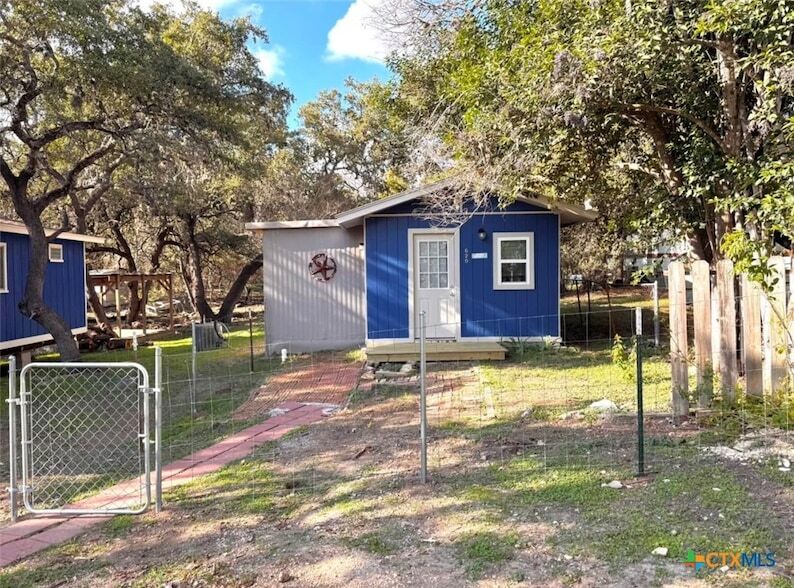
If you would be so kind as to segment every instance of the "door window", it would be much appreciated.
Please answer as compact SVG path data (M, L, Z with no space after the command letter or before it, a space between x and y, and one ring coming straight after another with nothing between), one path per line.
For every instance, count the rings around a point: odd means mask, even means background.
M419 242L419 285L420 289L449 288L449 283L448 242L445 240L423 240Z

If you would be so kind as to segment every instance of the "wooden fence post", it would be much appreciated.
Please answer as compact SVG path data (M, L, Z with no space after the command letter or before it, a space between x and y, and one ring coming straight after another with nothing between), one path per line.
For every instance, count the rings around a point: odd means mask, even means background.
M668 271L669 290L670 342L672 377L671 404L674 418L685 417L689 415L687 348L687 315L685 269L683 263L679 261L671 262Z
M711 314L711 319L712 323L710 327L711 331L712 353L712 368L715 374L720 373L720 345L721 341L720 334L720 323L721 311L720 311L718 298L716 292L712 292L711 303L712 301ZM715 283L713 287L717 287Z
M766 299L769 306L769 338L771 365L771 392L775 392L786 384L788 373L788 344L786 312L786 279L785 262L782 257L774 257L769 260L772 273L772 280L777 280L773 285L772 290Z
M733 262L729 260L719 260L717 264L717 293L720 316L720 366L721 388L723 400L727 405L735 404L736 388L738 377L736 347L736 317L734 277Z
M761 332L761 316L760 295L761 291L759 285L751 281L745 273L741 280L741 310L742 342L741 347L744 366L746 394L759 397L763 395L762 351L763 347Z
M698 407L705 408L711 405L713 393L713 380L711 326L711 292L710 269L708 262L699 259L692 264L692 286L695 358L697 373L697 387Z

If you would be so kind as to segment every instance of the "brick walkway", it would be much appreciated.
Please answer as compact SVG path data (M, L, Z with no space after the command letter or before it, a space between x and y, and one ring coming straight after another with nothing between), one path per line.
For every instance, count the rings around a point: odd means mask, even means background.
M360 364L348 362L319 361L314 363L292 367L269 378L267 383L254 392L249 399L234 412L234 419L247 420L266 416L270 410L286 401L308 403L319 403L343 405L349 393L356 387L362 368Z
M249 455L257 446L278 439L296 428L314 423L322 419L324 407L317 405L307 405L293 400L278 405L285 413L268 419L260 424L249 427L213 445L163 467L163 491L185 484L198 476L215 472L227 464ZM87 517L51 516L30 517L8 526L0 527L0 568L13 562L78 536L89 528L109 519L109 515ZM141 487L141 478L121 483L87 499L78 502L71 506L77 508L121 508L141 504L138 497Z

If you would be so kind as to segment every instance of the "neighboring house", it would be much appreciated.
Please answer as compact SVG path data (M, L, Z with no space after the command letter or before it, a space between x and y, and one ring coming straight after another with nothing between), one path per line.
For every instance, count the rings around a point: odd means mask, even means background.
M620 277L625 284L631 283L637 273L646 272L645 281L653 281L652 275L655 274L662 287L667 287L666 280L667 270L671 262L679 259L686 258L690 255L691 249L686 237L677 237L666 231L657 245L642 251L639 247L631 250L632 244L628 244L631 249L622 256L622 273Z
M18 306L24 292L30 254L29 238L25 224L0 218L0 350L22 347L45 343L51 340L51 336L36 322L20 313ZM44 301L67 321L74 335L87 331L85 271L85 242L100 243L105 241L100 238L67 232L60 235L49 244L49 261L45 276Z
M428 213L422 198L447 186L442 183L411 190L341 213L334 219L249 223L246 228L263 237L265 328L269 351L287 347L291 352L343 348L364 343L411 342L418 338L419 311L426 311L427 338L448 341L498 341L517 338L532 340L560 337L560 227L596 218L596 212L564 203L553 205L535 198L522 198L501 210L495 197L487 210L479 209L464 216L464 221L453 226L439 226L439 220Z

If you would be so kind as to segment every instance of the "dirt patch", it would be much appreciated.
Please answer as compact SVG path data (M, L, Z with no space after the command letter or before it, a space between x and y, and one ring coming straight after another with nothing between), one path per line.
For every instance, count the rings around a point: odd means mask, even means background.
M662 417L648 419L649 436L662 440L648 455L658 457L656 475L636 481L632 478L636 452L632 417L619 414L596 420L560 421L519 414L506 420L498 403L490 417L487 396L470 366L462 366L441 378L445 383L428 396L431 414L428 486L418 484L418 396L411 390L376 387L360 395L350 408L259 451L245 461L169 496L163 515L147 515L124 532L94 531L73 545L42 554L0 576L0 586L51 585L62 580L65 586L161 586L174 581L180 586L429 586L440 588L470 586L624 586L770 583L778 570L697 577L680 563L687 548L710 545L727 548L758 541L780 551L781 571L790 557L786 534L792 527L792 495L764 477L730 476L715 459L699 460L700 448L689 444L697 425L676 427ZM600 485L620 475L632 487L614 490ZM662 544L672 548L668 559L650 556L651 549ZM769 533L758 539L746 530L754 526ZM764 492L753 490L763 481Z

